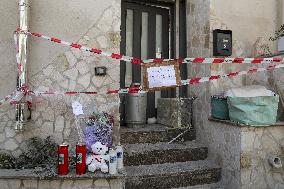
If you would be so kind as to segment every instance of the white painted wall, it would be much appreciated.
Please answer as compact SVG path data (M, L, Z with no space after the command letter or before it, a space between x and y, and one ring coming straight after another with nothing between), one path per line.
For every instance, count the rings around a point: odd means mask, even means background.
M240 49L234 49L234 56L251 56L253 47L253 45L256 41L258 37L263 37L270 46L272 51L275 51L276 44L269 41L269 37L274 35L275 29L279 27L277 26L279 17L278 16L278 0L239 0L235 1L231 0L211 0L211 29L215 29L219 28L224 29L229 29L233 31L233 38L238 45L241 46L242 52L238 51Z

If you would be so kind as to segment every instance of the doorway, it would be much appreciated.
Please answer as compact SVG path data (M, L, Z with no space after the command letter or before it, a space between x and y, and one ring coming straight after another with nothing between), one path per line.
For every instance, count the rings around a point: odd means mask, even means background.
M175 42L176 38L175 33L175 3L154 3L157 1L142 1L126 0L122 2L122 14L121 35L122 39L121 46L121 53L126 55L143 59L162 58L175 58ZM133 65L127 62L121 62L120 73L120 87L123 88L129 87L133 83L143 83L143 80L140 65ZM172 98L176 96L175 90L168 90L166 91L147 93L147 118L157 117L157 98ZM124 125L125 109L124 103L125 95L121 95L121 125Z

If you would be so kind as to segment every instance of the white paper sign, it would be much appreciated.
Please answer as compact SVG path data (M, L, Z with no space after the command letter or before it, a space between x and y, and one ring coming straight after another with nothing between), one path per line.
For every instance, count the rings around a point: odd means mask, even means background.
M176 86L177 84L177 80L176 76L175 69L174 65L169 65L169 66L151 67L147 68L149 87L149 88L164 87Z
M81 103L77 101L74 101L72 104L73 112L76 116L83 115L84 114L83 109L83 107Z

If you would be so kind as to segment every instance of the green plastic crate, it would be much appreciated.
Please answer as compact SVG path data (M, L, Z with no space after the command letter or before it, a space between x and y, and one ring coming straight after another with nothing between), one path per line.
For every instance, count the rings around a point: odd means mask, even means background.
M228 104L230 117L231 121L253 126L268 126L273 125L276 123L277 119L277 113L279 100L279 96L277 94L276 96L254 97L229 97L228 100Z
M227 98L223 97L216 96L212 96L211 99L211 114L213 118L221 119L224 120L228 120L230 119L229 115L229 111L228 107Z

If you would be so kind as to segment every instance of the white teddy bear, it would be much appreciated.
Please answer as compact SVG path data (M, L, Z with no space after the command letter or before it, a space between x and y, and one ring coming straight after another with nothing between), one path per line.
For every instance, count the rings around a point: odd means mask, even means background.
M95 172L95 171L100 169L103 173L107 173L108 171L108 166L106 163L107 160L108 162L110 158L108 154L107 156L106 154L108 150L108 147L100 142L97 142L91 146L92 154L88 156L86 163L88 166L88 170L91 172Z

